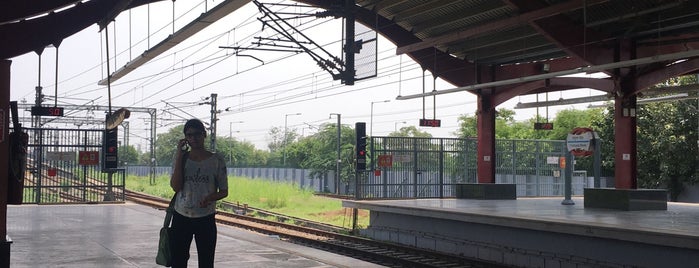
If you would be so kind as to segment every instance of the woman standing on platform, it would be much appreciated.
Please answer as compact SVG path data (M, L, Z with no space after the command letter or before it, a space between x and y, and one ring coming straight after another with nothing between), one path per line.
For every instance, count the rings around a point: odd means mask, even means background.
M190 256L189 251L192 240L194 238L197 250L199 267L214 267L214 261L217 233L215 220L216 206L216 201L226 197L228 193L227 173L224 159L219 155L206 150L204 146L206 135L206 130L202 122L197 119L192 119L185 122L184 131L185 138L178 141L170 184L172 188L176 193L172 223L171 235L172 267L187 267L187 263Z

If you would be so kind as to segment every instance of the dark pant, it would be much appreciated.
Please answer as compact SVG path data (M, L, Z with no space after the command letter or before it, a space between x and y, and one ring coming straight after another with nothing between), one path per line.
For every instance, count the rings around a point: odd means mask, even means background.
M208 267L214 267L214 260L217 232L214 214L199 218L190 218L174 212L172 221L171 238L172 264L172 268L187 267L187 263L190 256L189 251L193 236L196 243L199 267L203 268Z

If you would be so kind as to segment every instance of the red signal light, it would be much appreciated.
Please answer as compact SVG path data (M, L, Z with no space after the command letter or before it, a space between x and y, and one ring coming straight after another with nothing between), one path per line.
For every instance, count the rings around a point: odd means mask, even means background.
M359 155L362 156L366 155L365 154L365 151L361 150L363 151L359 151Z

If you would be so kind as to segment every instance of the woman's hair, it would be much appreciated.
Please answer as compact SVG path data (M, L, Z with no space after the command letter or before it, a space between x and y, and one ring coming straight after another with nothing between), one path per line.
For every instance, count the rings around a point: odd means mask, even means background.
M202 133L206 133L206 129L203 123L198 119L191 119L187 121L184 126L183 133L187 134L186 133L186 131L191 128L192 129L198 130L202 132Z

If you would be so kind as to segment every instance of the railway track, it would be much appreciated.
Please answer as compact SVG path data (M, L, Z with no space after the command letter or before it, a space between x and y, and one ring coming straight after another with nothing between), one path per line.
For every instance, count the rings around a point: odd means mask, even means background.
M269 235L275 235L286 241L320 249L378 264L391 267L507 267L500 265L483 261L395 244L377 241L350 235L342 234L344 228L336 228L332 230L324 230L328 228L317 228L308 226L323 226L323 223L311 224L308 220L303 226L257 218L237 213L222 211L218 210L216 217L218 223L249 230ZM166 209L169 200L127 190L126 195L127 200L161 209Z

